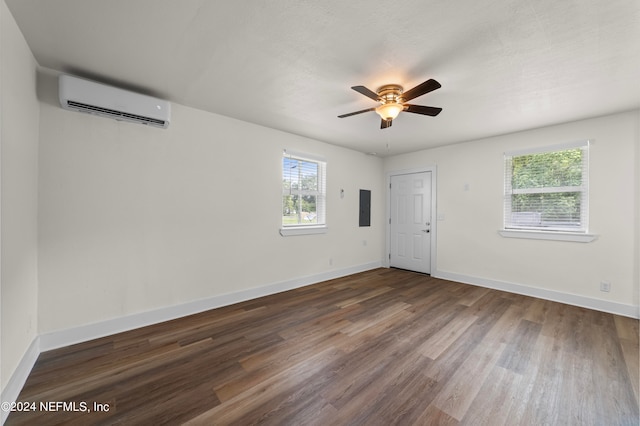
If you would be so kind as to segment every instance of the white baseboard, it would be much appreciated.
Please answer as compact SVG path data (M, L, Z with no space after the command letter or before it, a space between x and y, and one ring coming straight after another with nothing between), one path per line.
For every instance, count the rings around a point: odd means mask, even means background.
M150 311L138 313L95 323L47 333L40 336L40 351L45 351L67 346L118 333L162 322L253 299L356 273L374 269L382 266L381 262L373 262L302 277L258 287L225 294Z
M640 307L635 305L629 305L567 293L502 281L466 275L443 271L435 271L432 275L433 277L453 281L520 294L591 309L633 318L640 319Z
M30 373L38 358L40 351L39 337L37 335L28 348L25 353L1 394L0 399L2 403L7 402L12 403L16 401ZM0 424L4 424L10 412L0 409Z

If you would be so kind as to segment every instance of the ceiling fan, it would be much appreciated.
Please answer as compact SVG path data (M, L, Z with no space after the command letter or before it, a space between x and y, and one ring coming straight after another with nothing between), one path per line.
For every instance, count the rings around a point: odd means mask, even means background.
M405 103L410 100L418 97L435 90L442 86L434 79L430 79L405 92L402 86L393 84L382 86L375 92L363 86L353 86L352 89L382 104L379 106L337 116L343 118L371 111L374 111L381 116L381 129L391 127L393 119L397 117L399 113L403 111L430 116L437 116L442 110L442 108L409 104Z

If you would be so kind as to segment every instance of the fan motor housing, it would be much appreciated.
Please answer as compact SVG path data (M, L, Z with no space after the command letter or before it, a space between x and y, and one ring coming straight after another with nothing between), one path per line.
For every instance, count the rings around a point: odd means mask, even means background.
M377 91L377 93L380 98L381 103L385 104L390 103L401 103L404 101L401 96L403 92L403 87L399 85L393 84L381 86Z

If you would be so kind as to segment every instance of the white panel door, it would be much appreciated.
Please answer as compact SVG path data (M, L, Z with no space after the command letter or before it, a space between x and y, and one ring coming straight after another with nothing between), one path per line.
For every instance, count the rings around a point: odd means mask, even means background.
M420 172L409 174L395 175L391 176L391 186L390 190L391 198L390 237L390 266L425 273L431 273L431 172Z

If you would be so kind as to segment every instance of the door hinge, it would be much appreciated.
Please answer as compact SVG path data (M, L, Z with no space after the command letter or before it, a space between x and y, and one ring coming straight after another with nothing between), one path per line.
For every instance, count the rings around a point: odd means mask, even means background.
M391 218L389 218L389 224L391 224Z

